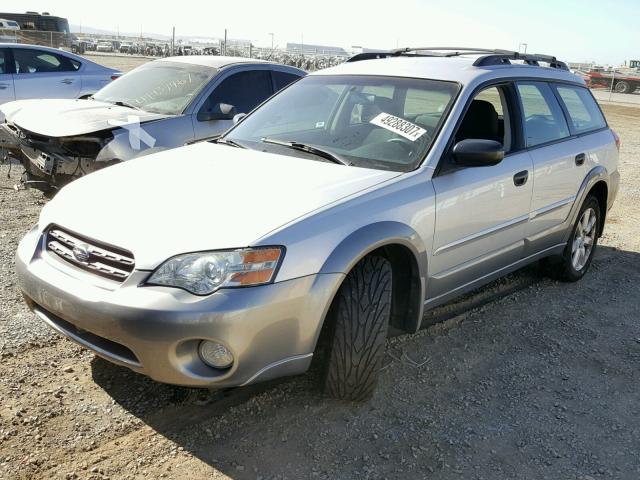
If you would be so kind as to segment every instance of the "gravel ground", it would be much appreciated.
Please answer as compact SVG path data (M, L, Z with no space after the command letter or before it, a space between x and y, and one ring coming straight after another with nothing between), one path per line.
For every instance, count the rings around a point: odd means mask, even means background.
M622 137L621 190L589 274L578 284L562 284L543 278L532 267L497 282L458 303L430 315L430 323L446 318L415 335L391 338L379 387L373 399L362 405L323 399L314 389L314 376L306 375L271 384L216 394L159 384L101 360L45 328L23 306L14 276L13 256L19 238L32 226L45 199L37 192L12 190L21 170L15 165L9 179L6 164L0 171L0 478L39 479L204 478L265 479L388 479L425 478L450 479L636 479L640 477L640 322L640 109L609 105L604 108L611 125Z

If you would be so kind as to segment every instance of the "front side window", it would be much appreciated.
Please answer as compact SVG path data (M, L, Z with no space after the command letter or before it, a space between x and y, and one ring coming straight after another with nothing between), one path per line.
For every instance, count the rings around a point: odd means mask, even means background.
M473 98L461 122L455 137L455 142L471 139L493 140L502 144L505 152L509 152L512 145L511 123L506 91L504 86L492 86L481 91Z
M272 74L275 84L276 92L287 86L291 83L299 79L301 76L290 73L273 70Z
M6 61L7 51L6 49L0 49L0 74L3 74L8 73L8 66Z
M551 89L546 83L538 82L517 83L517 89L523 113L523 121L527 148L558 140L569 136L569 128L561 108Z
M354 166L401 171L408 171L417 167L425 156L449 110L459 88L458 84L451 82L395 77L318 75L304 78L277 95L228 133L226 137L247 147L307 158L308 154L285 148L265 140L302 143L327 151Z
M145 64L131 71L109 84L92 96L96 100L111 103L120 103L151 112L172 115L180 115L217 72L216 68L178 62L162 61L153 61Z
M606 126L605 120L593 97L587 89L583 87L564 85L556 85L555 87L568 113L573 129L577 133L582 133L602 128Z
M270 74L269 70L254 70L250 71L245 71L233 74L222 81L215 89L202 107L201 111L213 111L218 104L226 104L234 106L237 113L248 113L265 100L272 95L273 91Z
M64 56L53 53L32 49L21 49L13 49L14 58L16 69L16 73L20 74L31 73L45 73L68 72L77 71L80 67L80 62L68 58Z

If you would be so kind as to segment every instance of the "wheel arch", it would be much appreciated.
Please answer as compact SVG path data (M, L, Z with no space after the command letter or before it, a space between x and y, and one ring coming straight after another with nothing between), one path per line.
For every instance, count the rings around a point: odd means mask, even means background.
M408 333L413 333L419 329L422 318L426 284L427 252L421 237L408 225L391 221L386 221L368 225L353 232L338 244L321 267L320 273L349 273L357 263L367 256L374 254L383 256L391 263L393 275L391 326Z
M570 236L572 227L575 223L581 207L589 194L596 189L595 192L602 194L604 189L605 198L604 207L600 206L602 214L602 210L606 215L609 187L608 180L609 174L604 166L598 165L590 170L585 177L579 189L571 211L567 219L569 222L567 223L568 227L564 241L568 241ZM601 225L599 235L601 234L605 223L603 218Z
M598 201L600 210L601 220L597 234L599 238L602 235L606 219L607 214L608 194L608 186L607 182L601 179L595 182L591 187L588 192L587 197L592 195L596 197Z

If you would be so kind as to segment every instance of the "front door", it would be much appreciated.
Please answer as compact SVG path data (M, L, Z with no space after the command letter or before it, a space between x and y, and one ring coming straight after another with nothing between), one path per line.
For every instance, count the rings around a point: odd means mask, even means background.
M9 61L9 50L5 48L0 48L0 105L7 102L15 100L13 77L11 73Z
M81 65L67 57L47 51L28 48L12 48L15 64L14 84L15 88L15 98L19 100L37 98L77 98L81 90L81 76L77 73Z
M446 294L452 293L521 259L529 216L533 182L529 178L532 171L532 159L526 150L513 151L512 131L515 120L512 114L510 90L504 85L487 89L478 94L471 103L455 137L456 142L466 139L475 138L499 141L505 146L506 157L495 166L467 167L454 167L444 170L432 180L436 194L436 222L431 263L429 269L428 301L433 301Z

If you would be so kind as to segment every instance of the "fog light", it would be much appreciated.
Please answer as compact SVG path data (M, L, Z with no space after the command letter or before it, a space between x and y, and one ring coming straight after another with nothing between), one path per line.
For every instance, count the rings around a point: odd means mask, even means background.
M204 340L200 342L198 349L200 357L205 363L215 368L222 369L229 368L233 363L233 354L223 345L212 341Z

